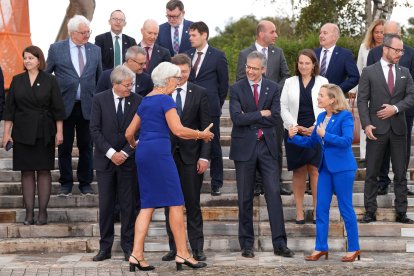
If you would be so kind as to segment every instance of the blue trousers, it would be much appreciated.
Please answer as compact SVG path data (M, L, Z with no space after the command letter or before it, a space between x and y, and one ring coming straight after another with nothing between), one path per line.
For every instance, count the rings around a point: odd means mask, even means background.
M333 193L336 193L340 213L344 221L348 239L348 251L351 252L359 250L358 230L357 219L352 203L353 183L354 183L355 171L345 171L336 173L332 173L327 170L326 166L323 166L319 173L317 192L316 219L316 241L315 250L320 251L328 251L329 211Z

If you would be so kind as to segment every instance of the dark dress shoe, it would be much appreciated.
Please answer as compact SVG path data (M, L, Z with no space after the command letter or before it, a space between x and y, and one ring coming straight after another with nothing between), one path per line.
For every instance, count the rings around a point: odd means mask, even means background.
M284 257L288 257L290 258L294 256L296 254L286 246L284 246L277 249L274 249L274 254L280 256Z
M397 214L396 218L396 222L407 224L413 224L414 222L414 221L407 217L408 216L404 213L400 213L398 214Z
M93 261L95 262L100 261L102 261L106 259L110 259L111 257L111 252L107 252L103 250L100 250L97 255L93 257Z
M167 254L162 257L162 261L170 261L175 260L176 252L175 250L170 250Z
M34 225L34 220L33 219L31 220L26 220L22 223L25 225Z
M387 195L388 193L388 187L379 187L377 193L379 195Z
M376 220L376 215L372 213L367 212L361 220L360 222L362 223L366 223L375 222Z
M407 193L408 196L413 196L414 194L414 192L410 190L408 190Z
M253 250L249 248L244 248L246 249L242 249L242 253L241 255L246 258L253 258L255 257L254 252Z
M254 191L254 196L259 196L264 194L264 190L262 185L256 185Z
M198 261L205 261L207 258L203 251L201 250L193 250L193 258Z
M282 187L280 189L280 194L283 195L291 195L292 193L292 192L287 190Z
M211 190L211 195L214 196L220 196L221 194L220 188L218 187L212 187Z

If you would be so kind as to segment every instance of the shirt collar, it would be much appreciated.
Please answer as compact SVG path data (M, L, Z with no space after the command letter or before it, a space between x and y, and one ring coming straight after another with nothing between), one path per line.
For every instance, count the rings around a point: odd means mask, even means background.
M122 40L122 31L120 34L116 34L111 31L110 32L113 40L114 38L115 40L115 36L118 36L120 40L121 38Z
M328 50L329 53L332 53L334 48L336 47L336 45L335 43L332 47L325 49L327 48L322 47L322 53L324 50Z
M258 51L262 53L262 49L264 48L268 50L268 47L264 47L257 43L257 40L255 43L255 46L257 50Z
M145 47L149 47L151 50L153 48L154 44L150 46L151 45L146 44L143 40L140 42L141 47L145 49Z
M209 46L207 42L205 46L201 51L200 49L200 51L196 49L196 53L199 52L201 52L205 55Z
M381 66L385 68L385 67L388 68L389 68L388 65L391 64L391 63L387 61L382 58L380 60ZM394 68L395 63L393 66Z
M250 86L253 90L253 84L256 84L252 81L248 80ZM261 88L261 85L263 78L261 78L261 80L257 83L259 88L260 86Z
M69 38L69 44L70 48L74 48L78 46ZM81 48L85 46L86 45L81 45Z

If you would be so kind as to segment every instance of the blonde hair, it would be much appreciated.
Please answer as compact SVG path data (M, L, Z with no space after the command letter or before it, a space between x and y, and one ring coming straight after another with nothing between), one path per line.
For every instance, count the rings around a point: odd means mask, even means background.
M375 47L375 42L373 36L374 29L379 25L385 26L384 25L386 21L383 19L378 19L374 21L373 21L370 26L369 26L364 39L363 43L366 49L371 49Z
M325 87L327 91L327 95L330 99L334 99L334 101L331 106L332 110L332 112L336 114L337 113L343 110L347 110L349 109L349 105L347 100L346 99L342 90L338 85L329 83L330 84L325 84L321 86L321 89Z

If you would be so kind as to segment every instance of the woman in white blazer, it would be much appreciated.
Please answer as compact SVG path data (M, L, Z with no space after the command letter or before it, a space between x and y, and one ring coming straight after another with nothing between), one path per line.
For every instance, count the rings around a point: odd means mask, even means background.
M324 110L318 107L317 97L321 86L328 83L327 79L319 75L319 64L313 50L309 49L305 49L299 52L295 68L295 72L296 76L289 78L285 81L281 96L281 116L286 130L294 125L298 128L299 135L310 136L313 130L315 121L318 115ZM305 216L303 208L304 195L306 187L306 177L308 172L312 191L314 211L316 206L316 189L318 177L318 168L321 158L321 151L320 147L313 148L309 149L300 147L290 143L286 143L288 136L285 131L285 145L288 169L289 171L293 171L292 185L296 206L296 224L305 224ZM313 210L313 222L314 224L316 215Z

